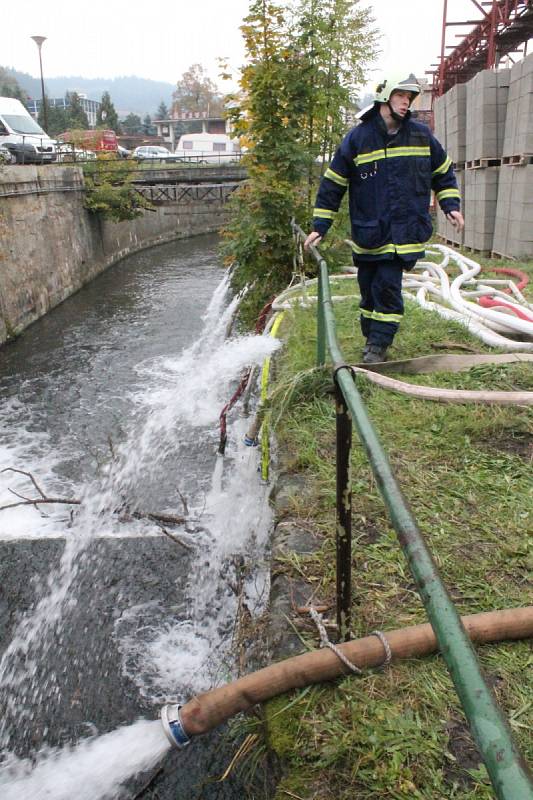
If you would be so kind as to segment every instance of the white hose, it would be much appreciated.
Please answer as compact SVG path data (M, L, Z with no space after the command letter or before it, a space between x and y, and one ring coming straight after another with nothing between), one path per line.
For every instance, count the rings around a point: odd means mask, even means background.
M460 322L470 332L489 346L524 352L533 352L533 322L516 316L512 309L523 311L526 315L532 307L512 281L477 280L477 276L481 270L480 264L444 245L436 244L427 253L442 256L440 263L424 261L418 262L412 273L405 274L403 284L407 298L417 302L423 308L434 311L444 318ZM505 305L486 308L466 299L479 294L489 295L505 300ZM452 262L459 270L459 274L451 282L446 269ZM512 292L513 298L494 287L502 285L507 286ZM428 301L428 294L433 299Z

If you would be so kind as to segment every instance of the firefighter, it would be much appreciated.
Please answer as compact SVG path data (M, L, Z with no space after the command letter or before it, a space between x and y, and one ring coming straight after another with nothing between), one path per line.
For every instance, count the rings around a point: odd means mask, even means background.
M344 137L321 181L313 214L313 230L306 239L305 246L316 245L322 240L334 220L345 192L349 188L349 207L351 223L353 259L356 266L360 293L360 324L366 343L363 350L363 362L374 363L383 361L397 331L404 312L401 288L403 270L411 270L418 259L423 258L425 245L433 233L429 210L431 188L449 221L460 231L465 226L460 207L460 196L451 161L428 127L412 119L410 105L421 89L414 75L397 74L384 77L377 87L373 104L358 114L361 122Z

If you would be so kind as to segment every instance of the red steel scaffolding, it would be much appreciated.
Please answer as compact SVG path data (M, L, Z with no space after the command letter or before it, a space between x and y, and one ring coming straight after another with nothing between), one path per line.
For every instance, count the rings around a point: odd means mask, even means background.
M455 84L467 82L479 71L497 66L501 59L506 56L512 59L512 53L525 53L528 40L533 38L533 0L490 0L486 2L471 1L483 16L476 20L448 21L448 0L444 0L440 64L431 65L438 68L430 72L433 76L433 98L443 94ZM448 26L474 26L462 39L457 46L448 47L445 42ZM452 49L451 53L445 57L445 49Z

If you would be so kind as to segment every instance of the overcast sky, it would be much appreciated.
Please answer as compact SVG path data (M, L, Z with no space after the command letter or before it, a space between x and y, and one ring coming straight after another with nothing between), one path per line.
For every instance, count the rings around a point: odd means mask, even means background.
M0 65L12 67L37 77L39 72L37 47L29 36L40 35L48 37L42 49L44 75L51 77L80 75L89 78L131 75L175 83L192 63L202 63L212 78L218 79L217 57L227 57L235 70L244 63L244 52L239 27L249 8L249 0L160 0L155 3L130 4L111 0L92 0L86 3L60 0L49 3L36 0L14 0L2 4L0 15ZM381 34L380 43L383 52L369 77L372 84L379 73L393 66L412 71L419 77L436 61L440 51L443 0L411 0L407 4L392 0L360 0L361 7L371 7ZM481 16L471 0L448 0L448 20L476 19ZM461 28L449 28L449 43L456 42L455 35Z

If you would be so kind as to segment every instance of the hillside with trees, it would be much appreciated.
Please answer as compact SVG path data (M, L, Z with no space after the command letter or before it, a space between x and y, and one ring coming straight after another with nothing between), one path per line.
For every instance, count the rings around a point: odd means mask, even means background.
M49 98L64 97L66 93L75 91L79 94L86 94L89 99L100 101L105 91L112 97L115 108L120 117L125 117L129 112L143 117L147 114L153 115L162 103L170 106L175 84L130 76L125 77L88 79L80 76L71 76L48 78L45 73L45 88ZM23 93L32 98L41 98L40 79L7 67L0 67L0 85L9 85L14 81Z

